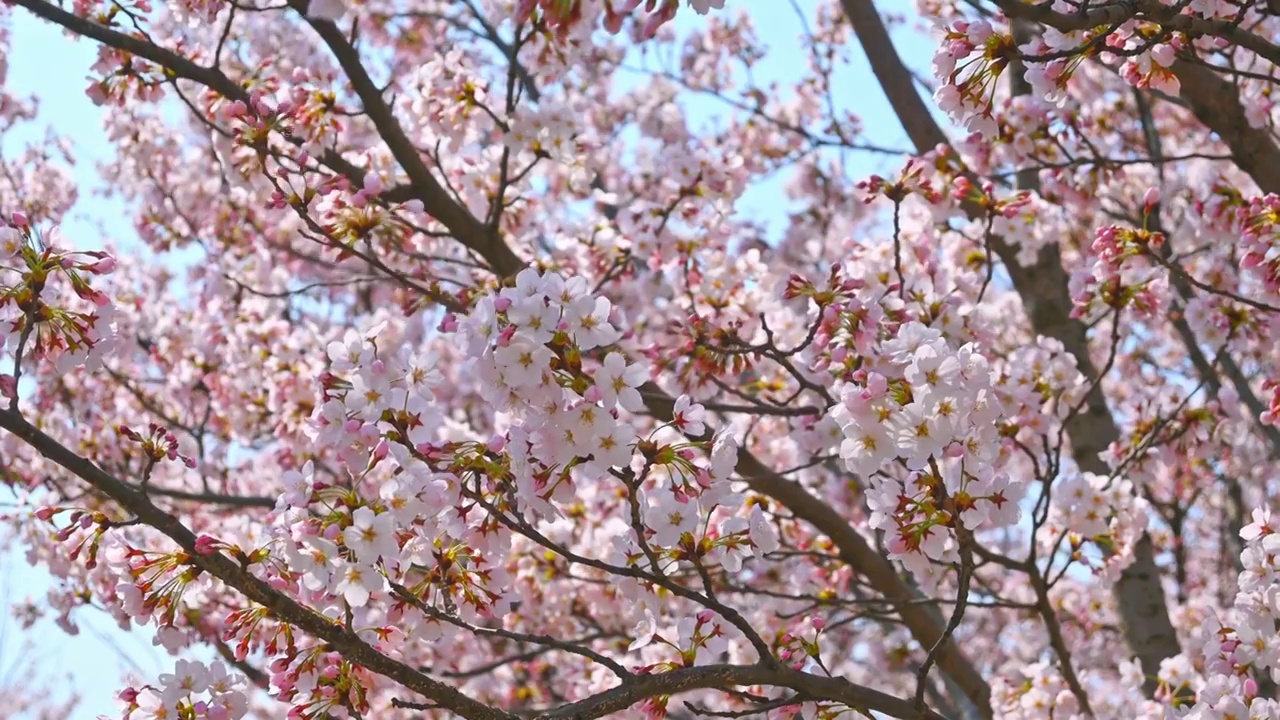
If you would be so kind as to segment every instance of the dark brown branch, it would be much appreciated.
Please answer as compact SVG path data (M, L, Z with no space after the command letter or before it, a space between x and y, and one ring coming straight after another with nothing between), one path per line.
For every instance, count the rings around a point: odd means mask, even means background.
M503 242L496 228L488 229L464 207L451 199L430 169L382 96L382 92L370 78L357 51L332 21L307 18L308 23L327 45L342 68L375 128L409 178L417 199L422 201L428 214L440 221L459 241L485 258L499 277L514 276L525 263ZM307 0L290 0L290 6L305 16Z

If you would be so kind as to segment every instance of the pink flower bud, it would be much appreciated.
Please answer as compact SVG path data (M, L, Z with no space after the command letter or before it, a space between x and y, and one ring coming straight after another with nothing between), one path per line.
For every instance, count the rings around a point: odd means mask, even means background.
M594 385L589 387L584 394L584 399L589 403L597 403L602 401L604 396L603 390L598 386Z
M43 507L36 511L35 516L38 519L42 521L49 521L52 517L58 513L58 509L53 507Z
M502 452L507 443L507 438L502 435L495 435L487 442L487 447L488 451L496 454Z
M817 630L820 631L824 629L826 624L824 619L820 617L814 617L811 621L812 626Z
M508 297L500 296L494 299L494 307L496 312L505 312L512 306L512 300Z
M517 329L514 325L506 327L498 336L497 341L497 347L507 347L510 343Z
M1161 193L1159 189L1155 187L1151 187L1146 190L1143 201L1144 211L1148 213L1160 203L1161 197Z
M195 544L195 550L197 554L204 555L209 555L216 552L218 541L210 536L206 535L200 535Z
M12 213L12 224L17 227L27 227L29 223L28 217L22 211L16 211Z
M104 275L112 272L117 266L117 260L111 256L107 256L88 268L93 272Z

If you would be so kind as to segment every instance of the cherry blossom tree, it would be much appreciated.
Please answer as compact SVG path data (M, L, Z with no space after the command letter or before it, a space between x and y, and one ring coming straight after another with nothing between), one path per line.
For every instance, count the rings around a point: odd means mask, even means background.
M1269 501L1280 489L1280 137L1276 136L1280 9L1272 0L917 1L913 11L933 24L932 74L913 72L872 0L794 2L805 34L781 38L753 20L754 3L719 0L170 0L7 0L0 18L27 13L99 48L87 87L117 152L104 174L133 209L141 249L87 247L58 228L76 197L58 138L5 161L0 183L0 471L25 508L8 519L28 556L61 579L46 608L72 624L76 613L106 612L126 628L150 626L174 657L173 671L120 689L120 718L420 718L770 717L1280 719L1280 522ZM884 147L850 106L878 85L911 147ZM776 233L752 221L744 197L782 176L789 218ZM785 42L804 56L780 84L758 81L755 71ZM32 119L29 100L0 94L1 131ZM698 126L685 106L689 97L712 98L728 117ZM866 154L889 159L895 170L870 177L854 168ZM180 249L200 259L179 271L165 256ZM623 82L636 55L648 58L639 82Z

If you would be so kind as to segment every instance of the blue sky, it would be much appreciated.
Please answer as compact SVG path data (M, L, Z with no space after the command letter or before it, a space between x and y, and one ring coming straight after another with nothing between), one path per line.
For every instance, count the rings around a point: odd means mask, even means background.
M28 142L40 142L46 127L73 141L77 164L73 170L82 195L62 232L79 246L92 247L101 236L126 246L136 241L128 209L120 201L99 196L104 183L95 166L113 155L102 133L102 111L85 98L88 71L96 57L96 47L86 40L71 41L57 28L33 20L22 10L14 7L8 85L18 96L37 95L41 105L40 122L5 139L0 150L9 155ZM152 677L166 670L168 660L151 646L149 636L123 634L101 613L83 612L76 616L83 630L78 636L68 636L49 620L39 623L27 637L38 643L39 651L29 658L22 653L23 637L10 625L8 633L0 624L0 673L17 663L20 667L34 662L57 687L75 687L83 702L67 720L88 720L102 714L118 716L114 695L126 671ZM801 28L788 1L728 0L729 9L750 3L758 34L776 52L755 76L762 81L775 80L785 89L796 64L804 62L797 40ZM906 140L859 52L854 51L855 66L842 75L840 105L856 109L868 131L867 141L903 148ZM45 572L28 567L21 553L0 554L0 605L42 595L52 581ZM755 187L741 204L753 216L777 228L787 210L781 199L781 177ZM914 68L927 69L932 46L927 37L906 30L896 33L900 49ZM715 100L694 100L686 103L695 124L732 111ZM860 174L890 171L902 164L899 158L856 156L857 164L851 170ZM901 0L881 5L889 12L910 13ZM699 22L698 15L682 12L680 23L687 26ZM812 7L812 0L799 0L800 7ZM1 506L12 498L0 497ZM0 688L7 678L0 674Z

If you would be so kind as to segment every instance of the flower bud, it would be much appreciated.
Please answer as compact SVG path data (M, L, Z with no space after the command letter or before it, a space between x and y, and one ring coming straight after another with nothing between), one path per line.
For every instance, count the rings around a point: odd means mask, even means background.
M98 274L110 274L117 266L117 260L111 256L107 256L89 267L89 270Z
M1161 193L1159 189L1155 187L1151 187L1146 190L1143 201L1143 209L1145 215L1149 213L1161 202Z
M216 552L218 541L208 535L200 535L195 544L195 550L197 554L204 555L210 555Z

